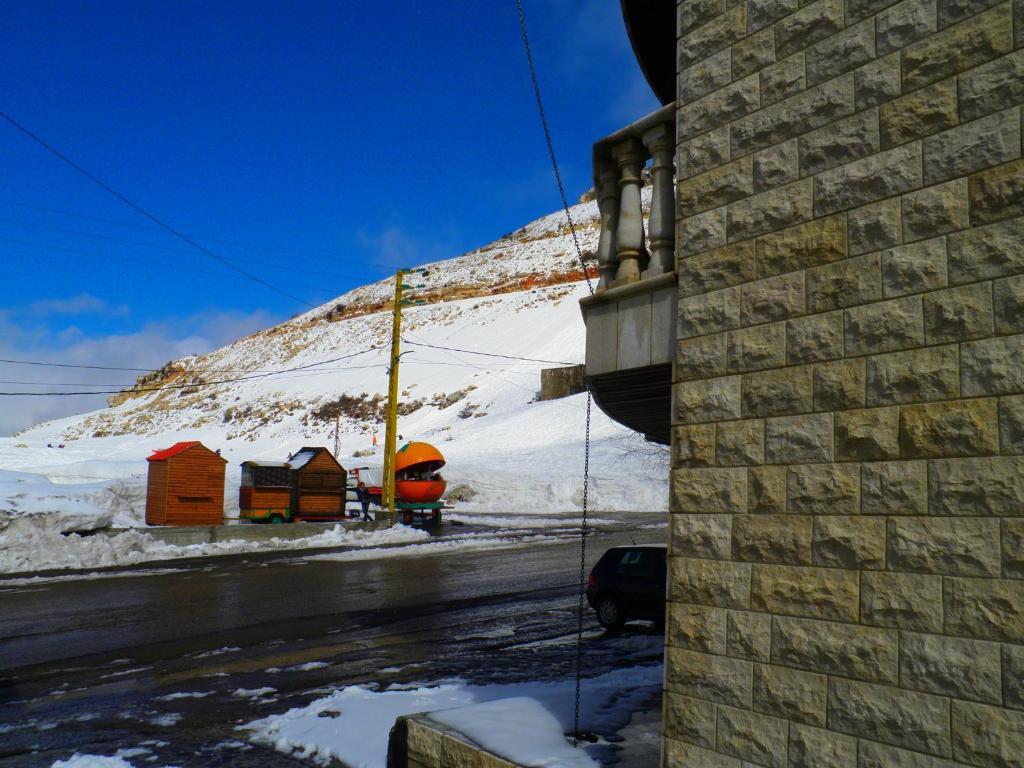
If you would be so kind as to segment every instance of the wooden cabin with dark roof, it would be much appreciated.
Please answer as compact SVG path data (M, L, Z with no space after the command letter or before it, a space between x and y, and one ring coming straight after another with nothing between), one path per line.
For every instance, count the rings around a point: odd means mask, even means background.
M326 447L303 447L287 459L292 471L291 493L292 497L292 519L319 520L339 520L346 517L345 509L347 486L347 472Z
M169 448L156 451L147 458L148 466L146 513L145 519L148 525L220 525L223 521L226 459L197 441L178 442Z

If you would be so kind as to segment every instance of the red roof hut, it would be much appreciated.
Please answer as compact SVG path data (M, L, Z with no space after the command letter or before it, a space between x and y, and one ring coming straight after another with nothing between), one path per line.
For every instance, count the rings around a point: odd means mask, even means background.
M223 521L224 492L226 459L202 445L199 441L178 442L170 448L156 451L146 459L149 465L147 491L146 520L147 525L220 525Z

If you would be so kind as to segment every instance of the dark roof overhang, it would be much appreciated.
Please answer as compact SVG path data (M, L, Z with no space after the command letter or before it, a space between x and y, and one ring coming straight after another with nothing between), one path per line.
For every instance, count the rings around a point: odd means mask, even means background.
M620 0L625 26L636 57L648 83L656 96L663 105L675 100L676 84L676 0Z

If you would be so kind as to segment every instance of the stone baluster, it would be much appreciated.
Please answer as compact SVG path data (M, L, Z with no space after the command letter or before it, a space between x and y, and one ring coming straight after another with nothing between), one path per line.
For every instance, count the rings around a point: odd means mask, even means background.
M641 274L644 279L675 271L674 244L675 214L674 175L674 162L675 140L673 125L664 123L647 130L643 136L643 142L653 158L652 177L653 188L650 214L648 222L648 232L650 252L649 267Z
M619 174L617 165L610 161L603 161L599 168L597 194L601 225L597 256L600 275L600 280L597 288L598 292L606 290L615 278L618 261L616 247L616 229L618 225L619 203L619 190L618 186Z
M640 140L632 139L619 144L611 152L620 170L620 205L615 240L619 265L611 288L640 280L641 270L647 265L642 263L646 256L641 199L641 169L647 156Z

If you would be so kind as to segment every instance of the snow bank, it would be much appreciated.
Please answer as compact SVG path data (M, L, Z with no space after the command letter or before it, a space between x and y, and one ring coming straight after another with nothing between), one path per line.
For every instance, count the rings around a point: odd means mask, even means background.
M437 710L456 710L452 718L472 729L480 741L512 760L534 760L522 764L541 766L594 766L590 758L569 746L563 735L572 729L575 686L571 678L553 681L486 685L472 685L460 681L379 691L363 686L350 686L302 707L251 722L240 728L250 732L249 740L324 766L336 759L356 768L385 768L388 735L397 716L433 711L432 719L445 718ZM617 670L582 681L580 723L587 730L610 735L626 725L634 708L662 686L662 664ZM505 739L496 733L486 734L486 723L504 706L518 714L523 727L541 726L541 731L519 740ZM545 762L540 753L542 743L552 750L550 759L566 762ZM479 712L479 705L511 699L517 703L490 706ZM570 753L579 760L568 763Z
M89 754L81 754L77 752L66 760L58 760L52 764L51 768L133 768L132 764L120 757L116 756L101 756Z

